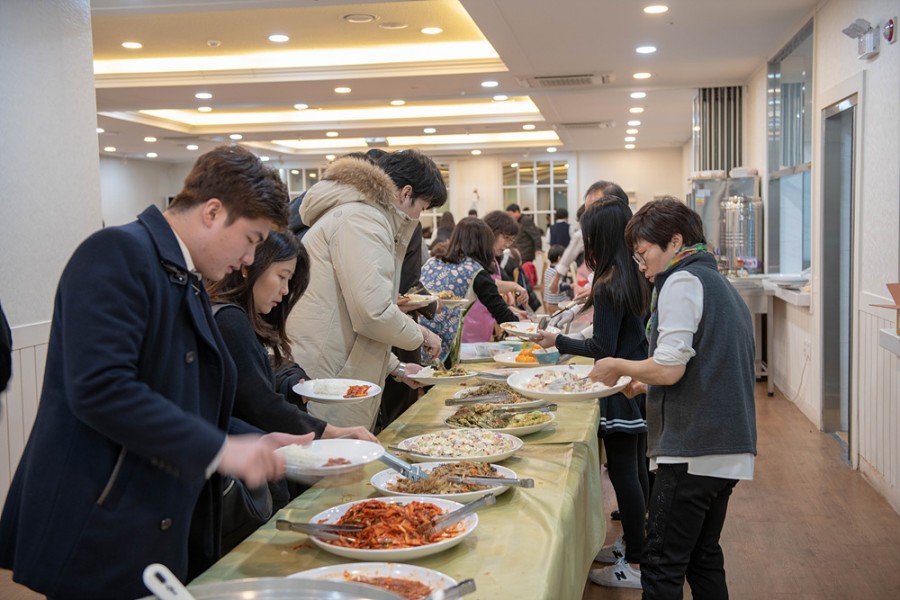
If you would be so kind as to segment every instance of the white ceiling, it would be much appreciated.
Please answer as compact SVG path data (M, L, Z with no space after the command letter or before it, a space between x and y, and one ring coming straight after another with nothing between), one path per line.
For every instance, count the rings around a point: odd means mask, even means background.
M473 143L473 133L523 133L522 124L533 123L536 131L559 135L559 151L622 150L628 119L639 118L638 149L681 146L691 134L691 101L698 87L740 85L806 22L818 0L660 0L671 9L663 15L646 15L642 8L656 2L629 0L397 0L390 2L331 0L94 0L92 4L97 98L100 147L116 146L115 154L144 159L147 152L157 152L159 161L192 161L198 153L184 148L193 142L206 151L235 133L273 159L301 156L308 161L351 150L292 150L271 140L325 140L325 131L337 131L337 140L386 138L423 135L423 127L434 126L440 134L469 134L460 143L419 146L426 153L440 157L467 156L475 148L486 154L544 152L550 142ZM187 71L122 73L110 61L192 56L212 58L227 56L227 68L192 67ZM441 43L493 50L497 56L421 62L430 45ZM310 50L349 51L349 59L322 68L283 61ZM230 126L181 123L137 112L149 110L181 110L187 119L234 118ZM534 77L591 75L593 83L552 87L533 84ZM446 115L459 104L482 105L488 109L520 107L510 114ZM389 108L389 114L357 119L346 110ZM241 120L261 111L277 112L268 122L251 124ZM347 14L374 15L372 23L347 23ZM272 44L266 37L274 32L290 35L288 44ZM269 52L260 65L242 67L240 61ZM430 116L407 116L403 111L424 109L439 106ZM437 36L422 35L419 28L437 25L445 30ZM124 50L120 44L128 39L142 42L142 50ZM636 46L656 45L656 54L639 55ZM638 70L653 74L643 83L631 77ZM211 101L193 98L198 90L213 93ZM486 78L500 82L494 90L480 87ZM335 86L351 86L352 94L335 94ZM645 99L631 100L631 91L647 91ZM404 29L380 28L380 24L405 23ZM388 45L400 45L400 58L394 58ZM503 104L492 100L496 93L512 98ZM646 108L641 116L628 113L634 105ZM405 99L403 108L391 108L390 100ZM304 112L291 107L300 101L311 107ZM212 113L196 113L201 104L213 107ZM221 43L213 49L206 43L213 38ZM143 142L145 136L159 138L155 143Z

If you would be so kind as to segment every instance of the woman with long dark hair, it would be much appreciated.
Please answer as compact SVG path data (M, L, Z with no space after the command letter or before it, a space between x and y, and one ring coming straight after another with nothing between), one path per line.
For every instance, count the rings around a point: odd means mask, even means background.
M298 434L314 432L317 438L345 436L375 441L374 437L363 427L343 428L333 426L304 412L277 390L273 367L278 368L292 362L291 346L286 331L287 316L305 291L309 281L309 257L300 242L290 233L273 232L257 247L253 264L231 273L222 280L208 286L217 324L238 370L237 387L232 415L264 431L280 431Z
M485 222L475 217L466 217L457 224L446 247L437 248L438 254L429 259L422 268L421 279L424 286L434 292L448 291L459 297L480 302L492 319L499 323L519 320L500 295L493 276L499 277L499 268L494 256L494 234ZM463 308L443 307L433 320L421 318L420 323L440 337L442 345L441 361L454 362L459 350L461 337L461 322L467 311ZM474 339L465 341L489 341L489 335L484 339Z
M585 261L594 274L590 297L585 308L593 306L593 336L587 339L579 340L542 331L541 347L556 346L562 352L598 359L613 357L638 360L648 357L648 346L644 331L644 319L649 297L648 287L633 261L631 249L625 244L624 232L632 213L626 202L616 196L605 196L585 211L581 221L585 250ZM644 527L649 488L645 457L647 424L643 410L643 396L628 398L620 393L601 400L601 429L607 456L608 473L616 494L624 535L613 544L602 548L595 561L617 563L609 567L593 570L590 575L591 580L603 586L641 588L639 565L644 538Z

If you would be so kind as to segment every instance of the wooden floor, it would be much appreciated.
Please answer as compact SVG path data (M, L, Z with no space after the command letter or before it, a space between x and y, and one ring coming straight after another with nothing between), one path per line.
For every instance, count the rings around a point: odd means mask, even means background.
M755 481L739 483L733 495L722 537L730 595L733 599L788 600L836 599L900 600L900 518L866 481L844 461L840 444L831 436L821 433L790 403L778 394L773 398L766 397L764 385L757 388L758 450ZM641 591L605 588L587 582L582 600L637 600ZM11 582L9 571L0 571L0 597L4 600L32 600L41 597ZM604 472L605 514L615 507L614 495ZM608 527L607 543L622 533L617 521ZM687 586L685 598L691 598Z
M722 537L730 596L735 599L786 600L839 599L900 600L900 517L844 459L842 445L830 435L820 433L796 407L776 392L775 398L767 398L763 384L757 387L758 454L754 481L738 483L732 497ZM606 588L587 582L582 600L637 600L641 590ZM615 508L615 495L604 472L605 514ZM607 544L622 532L618 521L608 527ZM685 598L691 598L689 587L685 586Z

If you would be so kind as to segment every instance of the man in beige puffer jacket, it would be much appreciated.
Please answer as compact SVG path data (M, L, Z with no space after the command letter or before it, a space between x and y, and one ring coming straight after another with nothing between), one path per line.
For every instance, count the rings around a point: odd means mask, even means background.
M353 156L338 159L325 172L322 180L309 189L300 208L301 220L311 227L302 240L310 256L310 284L288 319L288 333L291 338L294 358L312 378L353 378L380 384L389 373L401 378L412 387L419 385L407 377L421 369L418 365L401 363L391 352L391 346L412 350L424 345L428 355L437 356L440 351L440 340L400 310L396 303L402 260L422 209L444 205L448 196L437 166L431 159L414 150L405 150L383 156L377 166ZM341 404L309 403L310 414L337 426L364 426L371 430L374 426L381 400L380 396L357 403Z

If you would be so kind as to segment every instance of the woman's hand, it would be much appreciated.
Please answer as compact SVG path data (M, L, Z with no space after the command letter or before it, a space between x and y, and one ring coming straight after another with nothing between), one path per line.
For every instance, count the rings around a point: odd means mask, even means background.
M423 326L419 325L423 335L424 340L423 343L423 348L430 359L436 359L440 354L442 345L440 337L433 332Z
M610 357L601 359L597 361L588 376L592 381L602 383L607 386L614 386L623 373L621 372L620 359Z
M549 332L544 330L539 330L538 333L541 336L535 342L545 349L555 347L558 335L558 334Z
M323 432L321 439L327 439L346 438L374 442L378 443L377 438L365 428L361 426L347 427L341 427L333 426L328 424Z
M575 292L573 301L579 303L583 303L590 296L591 290L590 286L582 287L575 285Z

